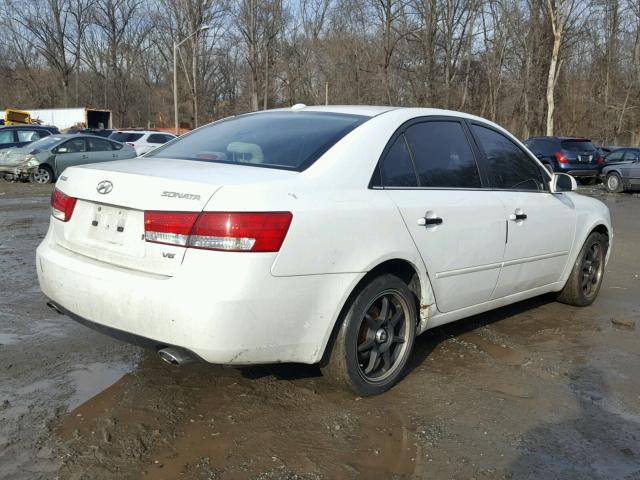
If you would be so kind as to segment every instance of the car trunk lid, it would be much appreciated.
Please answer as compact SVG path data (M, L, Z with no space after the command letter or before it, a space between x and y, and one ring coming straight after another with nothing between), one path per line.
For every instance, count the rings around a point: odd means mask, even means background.
M66 223L52 218L56 243L76 253L121 267L167 276L174 275L184 256L186 247L145 242L144 211L201 212L211 198L223 185L276 180L292 173L258 168L169 159L140 159L112 162L68 168L59 178L57 188L67 195L78 199L70 220Z

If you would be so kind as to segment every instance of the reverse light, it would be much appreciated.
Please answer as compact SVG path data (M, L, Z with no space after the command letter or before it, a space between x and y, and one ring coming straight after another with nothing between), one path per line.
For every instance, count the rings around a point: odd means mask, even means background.
M568 163L568 161L566 157L559 151L555 151L555 156L558 162L561 163Z
M229 251L278 252L288 231L293 215L289 212L164 212L150 211L145 213L145 240L150 242L176 245L202 249Z
M52 193L51 198L51 208L52 216L63 222L69 221L72 215L77 199L66 195L56 188Z

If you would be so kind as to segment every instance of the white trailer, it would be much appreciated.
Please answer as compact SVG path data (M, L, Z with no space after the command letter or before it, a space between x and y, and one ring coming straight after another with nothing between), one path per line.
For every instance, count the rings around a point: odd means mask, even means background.
M112 128L112 116L110 110L83 108L65 108L43 109L20 109L30 113L32 121L38 121L44 125L49 125L54 126L61 130L67 129L77 125L82 124L89 128ZM4 117L4 110L1 113L3 119Z

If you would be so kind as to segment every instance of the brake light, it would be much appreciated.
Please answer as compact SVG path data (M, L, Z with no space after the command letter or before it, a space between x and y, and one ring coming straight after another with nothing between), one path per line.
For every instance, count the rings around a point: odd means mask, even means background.
M144 218L145 240L149 242L185 246L187 245L190 232L199 214L198 212L175 212L149 211L144 213Z
M596 161L598 165L600 165L604 164L604 157L601 155L599 153L596 157Z
M52 216L63 222L69 221L72 215L77 199L66 195L56 188L52 193L51 198L51 208Z
M145 213L145 240L149 242L169 244L204 249L228 251L278 252L288 231L293 215L289 212L204 212L199 214L192 212L159 212L151 211Z
M558 162L563 164L568 162L567 158L559 151L555 151L555 156Z

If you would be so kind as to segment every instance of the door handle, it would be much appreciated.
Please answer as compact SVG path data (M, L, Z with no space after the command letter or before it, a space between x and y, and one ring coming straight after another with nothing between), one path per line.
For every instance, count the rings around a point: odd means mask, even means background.
M82 157L82 159L86 159L89 157L86 155L82 155L81 159Z
M443 219L438 217L436 217L430 218L424 217L417 219L417 224L420 226L430 226L439 225L443 223Z
M527 215L523 213L514 213L509 216L509 220L514 221L522 221L527 219Z

